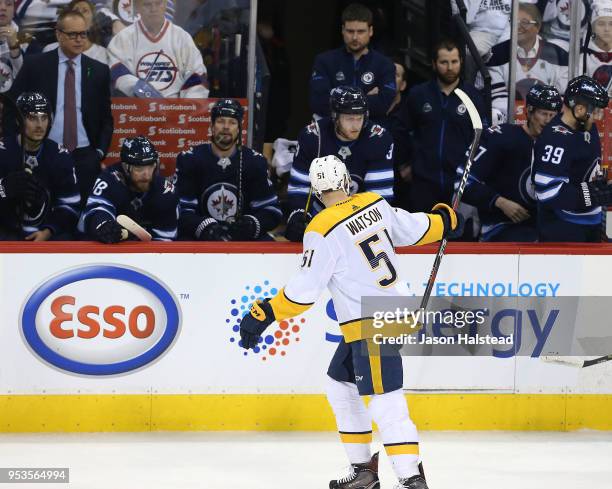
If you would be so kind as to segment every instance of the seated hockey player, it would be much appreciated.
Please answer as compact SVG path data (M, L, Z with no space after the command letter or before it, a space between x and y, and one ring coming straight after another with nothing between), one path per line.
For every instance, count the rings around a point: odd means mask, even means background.
M602 206L612 205L612 188L602 176L600 167L601 159L601 143L594 119L600 117L609 100L607 91L594 79L582 74L570 81L565 92L563 111L546 126L537 140L534 147L532 174L538 205L537 227L540 241L573 242L596 242L601 241Z
M536 204L531 175L531 165L534 142L544 128L561 109L563 102L558 90L554 87L537 84L530 89L526 98L527 122L521 125L505 124L490 127L483 133L477 153L469 175L463 196L463 201L477 207L481 223L481 241L494 241L533 242L537 240L536 216ZM464 165L457 168L456 190L463 175Z
M47 137L52 123L52 112L50 103L43 95L33 92L25 92L17 98L16 105L21 117L18 123L18 136L7 135L0 140L0 239L23 239L31 241L60 240L72 240L79 213L80 196L75 174L74 161L69 152Z
M262 155L241 144L243 109L237 101L230 99L222 99L217 102L211 111L211 142L191 148L178 156L176 167L176 181L180 202L180 234L182 239L209 241L240 241L269 240L267 233L280 223L282 215L274 188L268 177L267 161Z
M347 86L333 88L330 94L331 117L322 118L317 123L313 122L302 130L298 137L298 151L295 155L290 175L288 190L288 216L285 237L291 241L301 242L309 221L323 206L313 198L306 213L310 187L309 172L310 162L315 158L326 155L336 155L346 164L351 177L351 193L370 191L377 193L389 201L393 199L394 174L393 167L393 139L391 134L381 126L368 121L368 110L367 99L358 88Z
M125 95L143 98L204 98L208 97L207 72L200 52L189 34L165 17L167 0L136 0L135 4L136 10L140 17L137 21L114 36L107 47L113 86Z
M79 230L87 234L90 239L106 243L116 243L121 241L123 228L115 221L118 215L127 215L151 234L153 240L166 241L175 240L177 236L178 198L173 183L159 174L159 156L152 143L143 136L125 139L120 152L121 162L108 167L100 174L87 201L86 207L79 222Z
M343 336L329 366L326 390L351 467L349 475L330 482L330 489L372 489L380 487L377 474L378 454L371 455L372 421L376 422L386 451L399 481L399 488L426 489L427 485L419 461L418 432L410 417L403 391L402 360L397 346L376 343L367 319L362 317L361 297L387 297L400 296L397 256L393 246L418 245L439 241L443 236L453 237L462 233L462 220L447 204L436 204L431 213L412 213L390 206L383 197L372 192L350 195L350 178L346 165L334 155L315 159L310 167L309 176L313 191L326 207L309 222L304 237L304 255L300 270L275 297L253 303L250 313L244 316L240 324L241 346L246 349L255 347L261 340L261 335L271 323L296 316L308 310L326 288L330 290ZM366 408L362 396L372 396Z

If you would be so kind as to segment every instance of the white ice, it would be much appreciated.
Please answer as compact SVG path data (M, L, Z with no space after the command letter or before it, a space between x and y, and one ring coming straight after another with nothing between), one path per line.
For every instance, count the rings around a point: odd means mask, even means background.
M0 467L70 467L70 484L1 484L1 488L129 489L326 489L330 479L342 474L347 463L342 446L334 433L199 433L87 434L53 435L48 434L0 435ZM543 433L506 432L423 432L421 436L421 451L430 489L612 489L612 433L595 432ZM396 482L386 457L381 455L380 475L383 489L391 489ZM376 441L372 447L379 450L382 446Z

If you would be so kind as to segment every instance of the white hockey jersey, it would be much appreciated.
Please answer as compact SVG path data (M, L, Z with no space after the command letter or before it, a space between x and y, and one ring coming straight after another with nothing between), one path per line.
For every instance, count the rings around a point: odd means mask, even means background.
M23 64L23 56L21 52L17 58L12 58L10 54L10 49L5 39L0 39L0 93L5 93L11 88L12 84ZM18 31L18 27L13 21L11 24L14 29Z
M590 42L586 51L587 61L587 74L592 77L597 81L612 95L612 52L603 51L594 42ZM583 57L584 53L581 53L580 62L579 66L582 67Z
M487 32L499 36L505 31L509 23L512 6L512 0L464 0L467 8L466 22L470 29L483 32ZM458 14L459 10L455 0L451 4L453 14Z
M532 49L528 53L520 47L518 49L516 62L516 101L523 101L532 86L538 83L555 86L563 94L568 82L568 66L569 56L567 52L559 46L551 43L538 37ZM506 114L508 101L509 62L510 52L510 41L506 41L497 45L493 49L493 55L487 63L491 77L492 107Z
M145 80L165 97L206 98L208 94L206 71L201 54L190 35L180 27L166 20L158 34L154 36L148 32L140 20L116 34L107 47L111 69L111 76L115 87L130 97L134 94L134 88L139 79Z
M362 317L362 297L393 296L403 295L399 286L399 269L394 246L418 245L439 241L443 236L443 223L439 214L411 213L391 206L378 194L368 192L356 194L322 211L313 218L306 230L303 243L304 250L300 270L270 302L277 321L301 314L311 306L326 287L330 289L336 314L346 343L372 336L365 336L371 329L367 325L369 319Z

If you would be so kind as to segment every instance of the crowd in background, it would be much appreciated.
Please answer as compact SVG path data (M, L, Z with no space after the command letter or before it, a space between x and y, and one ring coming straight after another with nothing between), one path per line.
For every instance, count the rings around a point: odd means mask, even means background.
M274 154L267 154L269 169L262 167L256 151L243 156L245 148L236 138L224 147L221 140L234 131L220 126L210 134L210 155L200 155L201 162L209 157L224 170L237 164L235 174L221 174L184 197L179 172L170 181L177 186L177 231L164 231L156 237L180 237L182 228L178 223L180 213L197 213L201 218L182 239L267 239L271 235L282 235L299 242L309 221L322 207L309 194L307 163L324 152L338 155L348 166L353 182L353 192L375 191L397 206L414 212L429 211L436 202L450 202L474 131L464 106L451 92L458 87L470 94L487 126L496 126L507 121L509 62L516 64L516 99L524 103L535 86L555 87L562 96L568 83L570 8L579 8L583 34L581 58L586 73L612 92L612 0L531 0L519 3L517 33L517 60L510 60L510 0L468 0L466 20L474 42L492 77L492 111L488 114L484 105L482 79L463 80L464 50L459 43L444 39L433 48L431 81L407 89L407 68L402 57L388 57L369 46L374 33L372 12L360 4L351 4L344 10L341 21L343 45L315 57L308 95L314 123L306 120L299 136L274 141ZM181 27L172 21L180 15L172 0L136 0L114 9L111 1L76 0L59 2L0 0L0 91L14 102L23 94L41 94L47 102L29 96L28 111L40 104L42 114L49 112L43 136L71 156L80 201L75 217L82 217L96 187L112 135L111 95L150 98L173 97L196 98L245 96L245 52L248 0L192 2L182 12ZM479 206L463 209L471 219L464 240L490 239L480 229ZM220 121L237 119L237 107L228 105L216 115ZM9 124L11 110L4 106L5 138L17 133ZM524 204L528 220L537 209L536 199ZM272 36L263 22L257 30L264 41ZM513 233L513 240L533 241L537 236L527 232L524 237ZM520 218L504 201L508 222ZM26 157L35 162L39 146L33 145ZM138 163L132 162L127 171L128 184ZM43 238L55 239L66 234L52 231ZM271 107L269 113L282 113L282 107ZM242 221L238 232L232 221ZM81 222L82 234L91 236ZM458 9L455 0L450 0L455 13ZM267 218L257 213L267 208ZM275 186L265 174L270 171Z

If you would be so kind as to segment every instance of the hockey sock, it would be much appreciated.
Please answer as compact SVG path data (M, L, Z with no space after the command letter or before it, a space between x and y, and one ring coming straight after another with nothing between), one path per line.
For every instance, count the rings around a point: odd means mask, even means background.
M354 384L346 382L340 382L328 377L326 388L327 397L335 416L340 436L350 463L354 464L370 462L371 457L370 444L372 440L372 423L366 407Z
M394 470L399 479L406 478L419 474L418 466L419 458L419 452L418 435L416 427L410 418L407 404L401 389L387 393L372 395L369 408L373 421L377 424L384 447Z

